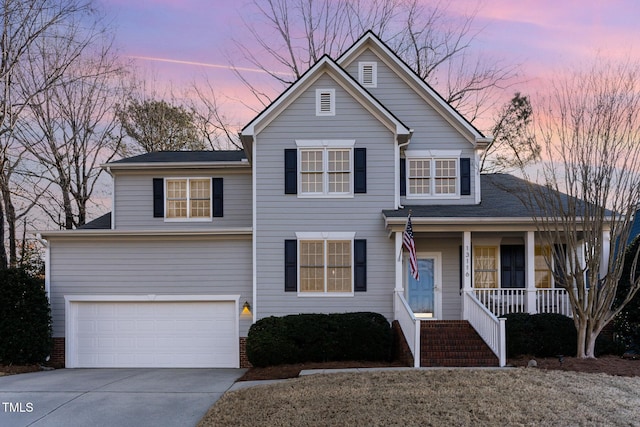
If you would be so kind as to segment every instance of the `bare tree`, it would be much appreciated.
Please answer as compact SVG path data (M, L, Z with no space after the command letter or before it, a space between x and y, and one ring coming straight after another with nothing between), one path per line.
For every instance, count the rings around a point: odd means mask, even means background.
M14 201L14 193L12 177L16 177L15 170L21 163L23 151L14 144L11 136L20 117L36 96L58 81L68 66L81 52L85 41L75 36L80 28L77 24L81 18L92 12L90 0L4 0L0 5L2 24L0 31L0 189L2 195L0 202L0 239L3 243L0 248L0 268L5 268L9 265L16 265L16 229L19 218L25 214L33 204L28 203L22 207L22 212L18 214ZM40 75L35 85L28 91L24 91L20 83L20 75L37 57L41 51L38 46L45 43L58 44L67 43L68 49L56 60L56 65ZM5 224L8 229L8 240L5 235ZM5 240L10 253L7 258Z
M39 176L49 184L53 197L43 197L39 203L53 222L68 230L85 224L87 216L87 206L102 172L98 165L111 160L117 153L123 139L118 121L113 113L114 107L125 99L124 70L113 50L110 39L101 39L99 43L86 47L82 55L69 65L62 78L37 96L26 110L29 114L19 121L14 135L29 153L29 158L39 166L32 166L25 173ZM51 66L49 55L41 55L42 62L30 68L25 80L31 83L36 82L41 72ZM25 87L29 90L30 85L25 83ZM50 53L52 47L46 46Z
M492 129L493 140L482 155L480 167L481 172L508 172L521 169L540 159L540 148L535 139L531 128L533 117L533 110L529 98L517 92L512 99L504 105L498 114L496 121Z
M245 27L251 37L251 44L235 40L236 50L242 60L267 74L275 81L287 86L297 79L325 53L335 58L367 30L372 30L388 43L420 77L434 85L447 101L472 121L493 107L500 90L511 85L518 67L505 65L490 58L471 55L471 46L480 31L473 27L475 12L453 20L444 1L426 7L418 0L377 0L373 1L329 0L253 0ZM263 106L270 103L271 95L252 82L248 73L236 66L236 74ZM260 48L254 50L250 46L254 44Z
M191 88L192 96L185 97L189 100L189 108L193 113L196 126L200 134L202 139L210 150L243 149L238 136L239 124L233 124L223 113L223 105L219 102L220 97L216 93L215 89L209 79L205 79L205 85L193 83Z
M619 283L626 257L633 256L634 267L630 270L635 273L638 253L628 254L623 250L628 238L633 217L640 203L640 74L638 64L605 64L600 63L587 70L573 73L565 78L555 78L550 87L549 98L544 101L536 117L538 136L546 160L538 177L545 186L531 187L529 204L536 209L534 218L543 243L555 249L555 281L566 288L571 303L574 322L578 333L577 357L593 358L596 338L603 329L633 297L640 287L640 277L632 277L626 295L621 295L618 303L614 304ZM559 197L560 192L564 193L569 197Z

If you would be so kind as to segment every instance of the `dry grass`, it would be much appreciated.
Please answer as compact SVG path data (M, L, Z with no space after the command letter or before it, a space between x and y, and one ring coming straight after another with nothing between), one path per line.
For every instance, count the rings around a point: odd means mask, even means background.
M517 368L510 370L447 370L427 371L421 370L315 375L294 379L281 383L256 387L228 393L214 405L200 422L199 426L413 426L494 426L499 425L520 426L591 426L640 425L640 378L627 378L605 375Z

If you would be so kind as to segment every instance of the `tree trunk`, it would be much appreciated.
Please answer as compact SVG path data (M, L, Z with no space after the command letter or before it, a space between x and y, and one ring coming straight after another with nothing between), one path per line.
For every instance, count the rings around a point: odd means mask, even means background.
M13 267L17 265L16 227L16 214L14 206L11 199L11 194L7 180L7 177L3 175L0 179L0 191L3 200L5 220L6 220L8 231L8 266Z
M8 262L5 245L4 218L3 202L0 202L0 270L6 270L8 267Z
M585 346L587 334L587 324L586 320L582 319L578 319L576 324L577 336L577 352L576 357L581 358L586 358L585 350Z
M586 338L587 338L585 345L585 354L584 358L595 358L595 348L597 337L599 336L599 332L597 333L594 331L589 334L588 334Z

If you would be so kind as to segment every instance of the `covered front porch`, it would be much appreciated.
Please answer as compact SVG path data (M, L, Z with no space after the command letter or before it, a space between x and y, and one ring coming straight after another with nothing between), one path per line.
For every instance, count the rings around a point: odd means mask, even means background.
M418 280L412 277L407 252L402 246L403 227L393 227L390 235L395 241L397 257L394 305L395 318L401 325L414 355L414 364L419 367L421 345L420 340L424 328L420 322L441 321L467 321L471 325L497 357L499 366L506 365L505 320L500 317L510 313L555 313L572 316L571 307L567 290L558 283L559 271L567 266L559 254L565 254L560 241L554 248L546 243L533 228L532 224L520 224L509 229L503 226L490 230L485 226L475 230L453 231L433 230L431 225L421 222L419 218L413 220L414 237L419 276Z

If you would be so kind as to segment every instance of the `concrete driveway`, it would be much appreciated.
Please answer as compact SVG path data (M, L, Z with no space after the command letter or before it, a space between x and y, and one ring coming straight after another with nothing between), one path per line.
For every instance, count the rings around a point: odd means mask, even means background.
M65 369L0 377L0 426L70 426L136 426L195 426L211 405L244 373L245 369L148 369L128 368L124 369Z

